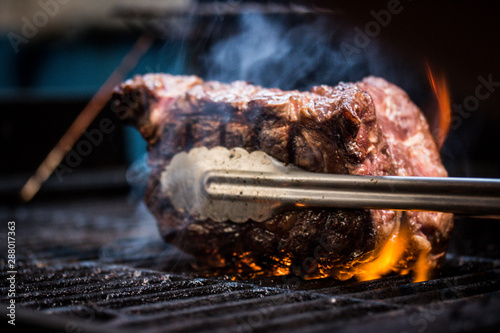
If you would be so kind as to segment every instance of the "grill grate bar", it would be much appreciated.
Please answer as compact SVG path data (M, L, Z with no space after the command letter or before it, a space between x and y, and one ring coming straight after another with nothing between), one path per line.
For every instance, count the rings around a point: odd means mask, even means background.
M142 276L140 271L119 271L117 272L109 271L102 275L92 274L60 280L54 279L55 280L37 282L28 284L23 283L22 288L23 293L18 294L18 298L32 298L32 293L44 291L50 291L51 295L65 294L67 295L71 293L70 289L75 289L78 293L82 285L85 285L86 291L103 289L101 287L108 287L114 284L124 287L136 285L140 285L144 280L145 278L148 279L148 283L160 283L166 280L172 281L176 281L176 279L169 276L152 276L150 275L146 277ZM103 285L103 280L107 282Z
M234 285L224 284L212 284L214 285L187 288L183 290L173 288L174 290L158 292L145 295L146 294L138 294L131 296L125 296L109 299L102 300L97 302L98 305L113 308L118 308L134 306L140 304L142 305L165 301L174 301L180 299L193 298L217 293L221 294L249 288L250 286L239 285L235 284Z
M282 291L272 288L259 288L257 289L252 289L234 290L230 292L226 292L219 294L214 294L199 296L195 296L184 299L180 298L172 299L165 301L141 305L126 306L121 308L121 311L126 314L135 315L142 315L153 314L159 312L167 312L178 311L186 309L192 309L196 307L201 307L211 305L222 304L237 301L242 301L248 299L270 296L282 293Z
M336 305L338 299L324 296L317 299L309 300L303 300L299 302L281 304L277 303L266 307L259 307L249 310L237 311L215 317L206 317L201 315L192 317L188 320L180 321L175 320L175 316L172 316L172 322L165 322L159 319L149 323L141 322L141 330L161 326L165 331L172 332L178 332L195 331L199 332L212 331L218 332L237 331L247 331L268 329L272 331L280 326L280 322L287 327L292 327L313 321L320 320L328 320L343 319L348 314L358 316L362 316L369 312L386 311L394 307L383 304L375 304L371 302L367 302L351 304L348 302L340 302Z
M166 281L151 285L146 283L143 285L128 286L120 288L120 282L109 284L106 283L65 289L60 289L55 292L55 295L48 295L45 293L35 293L18 295L19 303L24 306L29 307L35 307L41 309L53 306L65 306L71 304L79 304L83 302L94 302L107 301L111 299L119 299L123 302L127 296L145 295L163 292L170 290L189 289L195 288L201 285L205 286L209 284L215 284L215 281L205 282L184 280L170 283ZM129 281L125 281L124 284L129 284ZM24 302L23 299L29 299Z
M28 264L21 261L17 261L19 266L17 269L17 275L22 278L20 282L25 286L34 285L50 282L62 281L85 277L103 277L109 274L145 274L157 276L163 276L166 274L156 271L141 269L140 270L119 265L111 264L105 265L91 261L82 261L77 264L67 264L61 265L58 259L59 264L55 264L50 262L38 261L34 263ZM2 270L0 278L4 278L8 277L6 263L0 263ZM179 275L172 274L168 274L169 278L180 280L186 278Z
M322 323L335 322L341 325L344 325L351 320L356 320L363 317L376 315L378 313L388 313L398 308L384 304L378 304L370 302L363 303L351 304L323 309L308 310L302 313L288 313L282 316L270 316L259 322L255 323L250 322L249 325L252 331L267 332L274 332L283 330L288 332L292 328L309 328L310 323Z
M90 274L95 271L110 272L118 268L110 266L99 267L94 264L90 264L86 262L82 262L79 264L60 266L62 265L49 265L47 262L27 264L23 262L17 261L18 266L17 274L22 277L23 284L36 283L38 282L53 281L69 278L78 277ZM0 275L1 279L9 276L4 269ZM1 268L6 268L4 263ZM126 268L122 269L126 271Z
M162 326L168 323L174 323L178 321L189 320L204 318L220 318L225 316L231 318L227 314L237 313L242 313L258 309L271 308L278 306L283 306L289 304L307 303L312 302L313 304L317 302L323 303L326 296L300 293L287 293L261 297L261 295L253 293L254 298L246 299L240 299L230 302L226 302L192 307L194 308L187 308L149 315L142 315L139 317L132 317L120 324L123 326L132 327L150 326L153 324L161 324Z
M26 299L35 300L46 297L48 293L51 297L79 295L83 293L88 294L101 291L112 292L118 292L122 290L130 290L148 285L157 285L165 283L166 279L161 277L139 277L127 275L119 275L119 276L107 278L102 282L90 283L97 280L83 277L69 280L67 285L65 285L65 281L54 282L54 289L51 289L46 285L41 288L26 286L22 287L23 293L17 294L16 299L21 302ZM183 284L181 280L178 284Z
M133 316L137 318L144 315L153 315L157 313L164 313L184 310L185 309L218 304L222 304L228 302L275 295L282 291L267 288L265 289L258 289L228 290L219 294L213 294L201 296L193 296L194 292L190 290L189 295L186 299L173 297L170 297L172 292L168 292L168 296L164 294L160 295L147 295L144 297L139 296L140 300L148 302L140 305L137 299L128 298L121 307L110 307L108 303L94 303L89 310L88 305L70 306L46 309L41 311L48 314L100 313L104 313L111 314L115 317L122 316L124 317ZM134 305L127 305L128 301Z
M463 275L450 278L440 278L419 283L411 283L402 285L398 285L353 293L347 293L343 296L365 299L383 299L387 301L401 297L406 297L405 301L408 302L411 300L411 296L420 297L427 294L438 293L442 292L444 290L451 290L456 289L458 293L459 288L464 288L464 290L473 289L478 285L482 283L488 283L495 282L495 285L500 282L500 269L496 269L483 272ZM318 290L318 292L324 292L328 293L328 290Z
M306 327L311 332L329 332L333 331L347 333L372 333L376 327L376 331L385 332L389 331L398 332L440 332L444 330L451 332L472 332L481 331L496 332L500 326L500 318L492 314L500 313L500 292L474 296L470 298L452 300L445 303L432 303L422 306L406 306L401 309L373 314L367 317L358 318L354 321L328 321L312 323ZM285 332L303 332L299 327L291 327Z
M484 281L468 285L429 291L407 296L396 297L391 299L391 303L400 304L410 304L414 305L423 304L427 304L431 302L442 301L447 301L455 299L462 299L497 291L500 289L500 280L493 280L491 281Z

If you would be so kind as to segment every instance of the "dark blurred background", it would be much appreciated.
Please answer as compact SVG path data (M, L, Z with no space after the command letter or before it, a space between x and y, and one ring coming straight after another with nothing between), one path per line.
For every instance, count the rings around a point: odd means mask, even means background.
M500 129L500 69L498 39L500 25L493 1L312 1L291 3L282 1L139 1L57 0L23 1L1 0L0 5L0 140L3 156L0 160L0 196L12 201L22 185L34 171L89 100L118 65L140 35L146 32L155 36L154 45L128 76L150 72L166 72L176 74L197 74L204 78L226 81L248 80L258 84L286 89L307 89L316 84L335 84L340 81L357 81L368 75L379 75L401 86L423 110L432 126L436 125L437 107L426 73L426 61L435 70L444 74L449 83L453 113L452 129L442 149L442 158L451 176L500 177L500 148L498 136ZM145 152L145 144L135 130L122 125L107 106L88 131L98 128L101 119L111 119L116 127L62 178L53 176L34 200L108 193L127 193L145 178L133 173L145 169L141 158ZM481 235L464 240L464 249L482 247L487 252L499 254L496 221L476 222L486 227L477 232ZM457 229L468 234L477 231L458 221ZM484 233L487 226L496 232ZM131 175L130 167L135 160L135 168Z

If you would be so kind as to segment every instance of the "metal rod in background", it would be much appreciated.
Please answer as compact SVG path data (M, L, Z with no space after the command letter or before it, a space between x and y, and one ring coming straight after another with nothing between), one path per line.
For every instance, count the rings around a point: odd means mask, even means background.
M127 74L135 67L137 63L152 45L154 38L148 34L144 34L136 42L129 53L125 56L120 64L108 78L74 121L53 149L49 153L45 159L37 169L34 175L30 177L26 184L21 189L20 196L22 201L27 202L31 200L39 190L42 185L51 175L84 132L104 107L111 97L113 88L122 81Z

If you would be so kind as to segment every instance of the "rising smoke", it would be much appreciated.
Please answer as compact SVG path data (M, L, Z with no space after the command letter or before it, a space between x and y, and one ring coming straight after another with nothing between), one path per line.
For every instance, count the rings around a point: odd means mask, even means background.
M285 90L295 89L308 90L313 86L320 84L335 85L341 81L349 82L358 81L369 75L381 76L405 89L412 97L423 92L417 83L422 83L422 68L416 68L387 45L383 45L378 38L371 38L366 46L353 53L346 53L341 44L346 42L352 44L355 37L355 30L342 24L336 15L325 15L298 17L277 17L258 14L243 14L238 19L238 33L224 39L215 42L201 58L203 69L202 78L227 82L243 80L267 87L278 87Z

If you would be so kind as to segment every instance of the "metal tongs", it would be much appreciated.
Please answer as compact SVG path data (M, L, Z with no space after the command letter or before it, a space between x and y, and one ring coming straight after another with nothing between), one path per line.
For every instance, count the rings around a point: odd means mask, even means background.
M262 222L281 212L313 207L359 209L379 209L446 212L471 215L500 215L500 179L382 176L364 176L312 173L291 165L287 166L261 151L249 153L245 149L237 148L229 150L223 147L209 149L202 147L193 149L188 153L180 153L175 155L167 169L161 175L162 189L178 212L186 212L198 220L211 219L218 221L244 222L250 219L255 221Z

